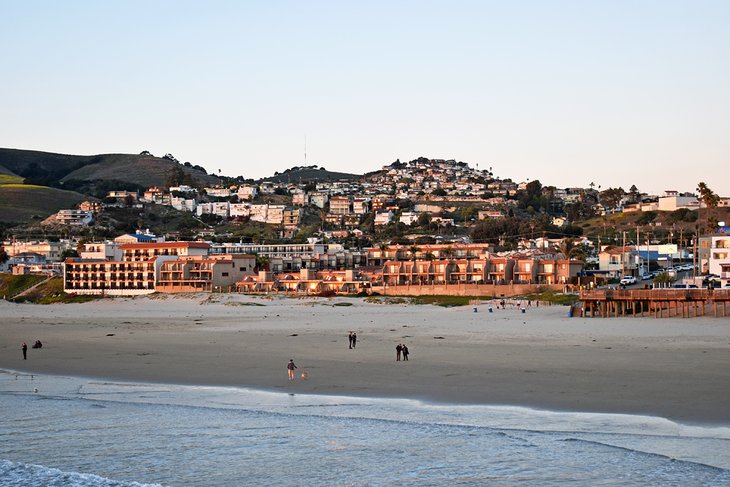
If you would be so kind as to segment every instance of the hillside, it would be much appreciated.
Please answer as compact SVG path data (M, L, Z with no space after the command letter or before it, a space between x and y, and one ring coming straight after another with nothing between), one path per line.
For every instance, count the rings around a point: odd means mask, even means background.
M262 181L274 182L278 183L282 182L286 183L290 182L294 183L305 182L332 181L338 181L342 180L353 181L358 179L362 176L355 174L327 171L326 169L315 166L307 166L303 167L294 167L283 172L261 180Z
M156 157L146 154L107 154L87 156L71 155L25 150L0 148L0 168L26 178L27 183L49 186L59 186L66 182L75 181L74 188L78 187L80 182L103 181L115 181L145 187L156 185L165 185L168 174L177 167L201 184L215 184L220 180L215 176L209 175L191 165L186 166L169 159Z
M24 223L45 218L61 209L72 208L85 199L84 195L75 192L40 186L17 184L2 184L2 178L0 178L0 222L9 223Z

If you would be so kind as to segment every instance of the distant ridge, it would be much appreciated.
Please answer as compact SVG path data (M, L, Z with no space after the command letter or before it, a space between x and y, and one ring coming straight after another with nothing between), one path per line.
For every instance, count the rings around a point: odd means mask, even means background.
M285 183L289 182L293 183L306 182L329 181L342 181L340 180L353 181L358 179L362 176L356 174L328 171L324 168L322 168L316 166L306 166L300 167L296 166L273 176L262 179L261 181L280 183Z

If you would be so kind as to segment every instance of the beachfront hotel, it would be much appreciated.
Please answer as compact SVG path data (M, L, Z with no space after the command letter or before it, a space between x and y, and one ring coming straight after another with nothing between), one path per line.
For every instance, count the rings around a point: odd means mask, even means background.
M146 242L142 243L110 244L91 244L88 252L81 251L81 258L69 258L64 264L64 291L68 293L92 295L138 295L159 292L194 292L231 290L235 283L254 272L255 255L209 255L210 245L204 242Z

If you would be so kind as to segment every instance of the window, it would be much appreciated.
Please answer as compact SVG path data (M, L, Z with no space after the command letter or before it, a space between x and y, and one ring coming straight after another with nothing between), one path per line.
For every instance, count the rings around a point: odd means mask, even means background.
M229 273L227 272L223 272L222 275L222 277L228 277L229 275Z
M247 267L243 266L245 267L240 267L239 270L240 271L244 272L247 271Z

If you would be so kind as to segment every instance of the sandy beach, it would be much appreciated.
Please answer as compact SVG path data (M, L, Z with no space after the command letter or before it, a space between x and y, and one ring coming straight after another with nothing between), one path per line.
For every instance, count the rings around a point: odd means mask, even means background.
M449 403L518 405L555 410L656 415L687 423L730 424L730 320L725 318L669 319L639 318L567 318L567 307L556 306L488 311L487 305L447 308L428 305L376 304L353 298L265 298L235 295L163 295L150 297L109 299L82 304L42 306L0 301L0 368L25 372L105 378L118 380L208 385L228 385L289 392L378 397L400 397ZM409 345L410 361L396 362L395 346L401 342ZM24 340L30 347L37 338L45 344L41 350L28 349L28 360L23 361L20 346ZM291 357L299 367L296 381L287 381L286 365ZM348 331L357 331L357 349L348 349Z

